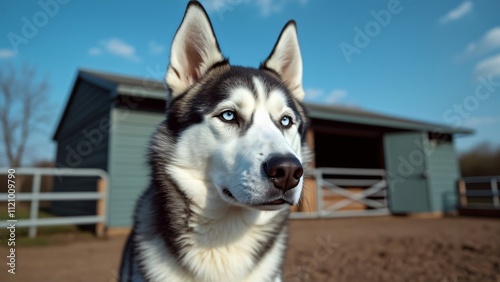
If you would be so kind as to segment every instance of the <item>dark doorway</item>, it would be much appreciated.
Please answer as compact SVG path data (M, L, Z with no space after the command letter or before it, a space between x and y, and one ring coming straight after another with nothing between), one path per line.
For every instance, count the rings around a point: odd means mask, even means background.
M382 137L364 137L344 135L323 133L315 133L315 153L316 167L329 167L352 168L384 168Z

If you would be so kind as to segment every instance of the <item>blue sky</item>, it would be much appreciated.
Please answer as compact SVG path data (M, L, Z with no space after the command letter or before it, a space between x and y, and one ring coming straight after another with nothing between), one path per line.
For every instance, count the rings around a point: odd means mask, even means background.
M473 136L459 138L456 143L458 150L464 151L483 141L500 144L500 5L497 0L463 1L382 0L378 1L284 0L207 0L203 2L209 13L223 53L235 64L256 66L267 57L283 25L291 18L297 21L304 66L304 85L308 102L340 104L418 120L473 128L477 133ZM29 160L53 159L55 147L50 138L62 113L78 68L85 68L149 78L162 79L167 67L171 40L182 18L187 1L100 1L43 0L39 1L0 1L0 66L2 70L8 63L17 66L27 63L37 67L41 74L47 75L51 85L50 102L53 108L51 121L47 126L48 134L39 134L30 141Z

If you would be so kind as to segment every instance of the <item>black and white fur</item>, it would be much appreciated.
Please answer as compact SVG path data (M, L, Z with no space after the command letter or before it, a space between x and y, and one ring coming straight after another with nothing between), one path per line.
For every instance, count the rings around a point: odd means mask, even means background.
M302 63L295 24L292 20L285 26L269 57L258 69L233 66L222 54L207 14L199 2L192 1L188 5L182 22L173 41L166 79L170 94L166 120L159 125L150 142L149 162L151 169L151 183L137 203L133 228L124 250L119 281L280 281L287 236L286 222L290 205L297 204L302 193L303 173L297 174L296 186L277 190L274 177L263 169L273 156L288 156L304 166L309 151L304 143L308 121L301 101L304 96L302 85Z

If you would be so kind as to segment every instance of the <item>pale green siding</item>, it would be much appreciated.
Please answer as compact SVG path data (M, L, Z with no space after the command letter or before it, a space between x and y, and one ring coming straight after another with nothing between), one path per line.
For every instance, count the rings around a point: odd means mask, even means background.
M108 161L108 142L109 136L108 132L110 101L110 95L108 91L81 80L76 83L75 91L67 107L64 118L62 122L55 138L58 143L56 157L56 166L64 168L98 168L107 170ZM88 215L95 214L95 201L53 201L51 207L53 212L60 215ZM54 180L54 191L95 191L97 178L85 177L56 177Z
M115 108L111 110L112 123L111 134L108 171L110 175L111 181L109 200L109 227L127 227L132 225L132 214L135 207L135 203L140 194L147 186L149 182L149 169L147 165L147 148L151 135L159 123L165 118L165 114L162 113Z
M384 148L386 159L386 168L388 173L391 210L395 213L436 212L455 210L457 202L456 189L457 181L460 177L457 157L451 140L441 140L440 142L429 140L428 134L423 132L415 133L393 133L384 135Z
M430 196L431 211L448 211L456 209L457 198L456 193L457 182L460 176L457 157L452 142L445 142L447 143L435 144L431 144L428 149L427 166L429 176L428 181Z

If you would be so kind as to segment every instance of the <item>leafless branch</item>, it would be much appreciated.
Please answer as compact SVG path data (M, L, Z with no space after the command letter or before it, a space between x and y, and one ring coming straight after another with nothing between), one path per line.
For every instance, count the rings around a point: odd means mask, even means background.
M47 114L49 110L48 105L48 100L49 86L47 78L38 78L37 72L36 68L25 65L18 71L11 64L0 71L0 127L5 150L8 162L11 167L21 166L27 143L33 131L40 127L46 120Z

